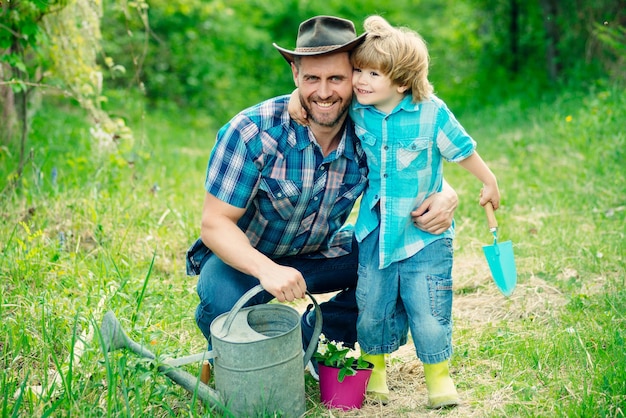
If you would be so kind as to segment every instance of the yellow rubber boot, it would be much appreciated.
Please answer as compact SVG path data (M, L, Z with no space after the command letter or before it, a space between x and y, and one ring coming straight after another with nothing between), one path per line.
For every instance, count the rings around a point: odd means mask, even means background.
M456 406L460 404L460 400L455 386L449 374L449 368L448 361L435 364L424 364L424 371L428 394L429 399L428 403L428 407L432 409L439 409L439 408Z
M362 352L362 358L367 361L373 364L374 366L367 388L367 396L384 404L386 404L389 400L389 390L387 385L386 372L386 364L384 354L373 355Z

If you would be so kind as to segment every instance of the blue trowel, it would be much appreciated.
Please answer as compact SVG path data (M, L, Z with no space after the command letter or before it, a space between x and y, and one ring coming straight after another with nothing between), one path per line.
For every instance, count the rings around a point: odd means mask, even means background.
M498 225L492 204L489 202L484 206L488 221L489 228L492 233L494 238L493 245L482 246L494 281L502 294L508 297L512 294L517 282L517 273L515 264L512 241L498 242L497 233Z

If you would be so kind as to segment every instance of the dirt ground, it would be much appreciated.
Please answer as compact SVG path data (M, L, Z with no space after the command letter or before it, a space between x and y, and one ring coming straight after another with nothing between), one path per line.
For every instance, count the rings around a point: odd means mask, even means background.
M459 334L461 330L477 330L503 320L517 322L529 317L540 318L550 311L564 304L566 300L559 291L544 281L533 276L523 282L518 282L516 289L509 298L504 297L493 282L486 261L479 257L455 258L453 275L455 282L455 293L453 305L454 330L453 337ZM463 404L453 409L435 411L427 409L427 392L424 380L422 363L416 357L413 345L409 343L388 357L388 383L390 390L390 402L385 406L366 400L361 410L344 411L333 409L328 411L328 417L422 417L445 416L451 418L464 417L481 417L493 414L498 415L503 405L512 400L512 395L507 387L486 395L482 394L478 396L471 388L458 390ZM472 378L474 382L481 381L481 386L490 386L490 380L496 379L498 365L493 364L494 373ZM457 386L467 388L459 379L458 371L452 367L451 371ZM332 294L315 296L318 302L328 299ZM493 387L501 388L503 383L493 382ZM307 303L295 308L303 310Z

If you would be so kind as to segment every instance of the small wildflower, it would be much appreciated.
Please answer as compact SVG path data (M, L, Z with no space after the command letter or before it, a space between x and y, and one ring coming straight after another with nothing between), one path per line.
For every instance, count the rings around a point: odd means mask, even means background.
M566 116L565 121L569 123L570 121L571 123L573 119L571 115L567 115L569 116Z
M322 334L319 339L317 352L314 354L314 358L321 364L327 366L341 369L338 374L338 381L342 382L346 376L350 376L355 375L357 369L366 369L371 367L371 364L364 360L357 349L353 349L344 346L343 342L330 341Z

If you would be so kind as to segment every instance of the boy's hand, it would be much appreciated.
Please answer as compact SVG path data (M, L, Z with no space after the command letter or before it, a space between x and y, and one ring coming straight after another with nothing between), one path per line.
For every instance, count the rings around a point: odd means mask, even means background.
M486 185L481 189L480 198L479 202L481 206L485 206L490 201L494 210L498 209L500 205L500 193L497 184L492 185Z
M309 124L307 111L302 107L297 87L292 93L290 97L288 108L289 115L294 121L303 126L308 126Z

